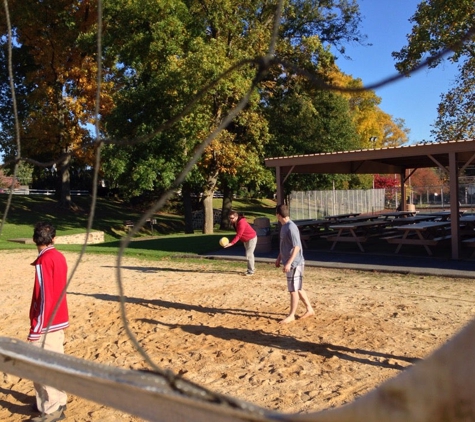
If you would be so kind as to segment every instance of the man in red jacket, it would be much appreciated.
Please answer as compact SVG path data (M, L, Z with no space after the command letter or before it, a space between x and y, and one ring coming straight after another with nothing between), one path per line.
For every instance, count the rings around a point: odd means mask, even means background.
M66 296L67 274L68 270L66 260L63 254L56 250L53 245L56 234L55 228L50 223L40 222L35 225L33 238L38 250L38 256L32 264L35 268L35 279L30 311L30 331L27 340L34 346L59 353L64 353L64 329L69 326L68 311ZM52 387L34 383L37 409L42 415L31 419L31 421L55 422L65 418L64 412L68 398L65 392Z
M224 246L226 248L234 245L240 240L243 242L245 249L247 264L247 271L244 275L251 276L255 273L255 262L254 253L257 243L257 235L254 229L252 228L243 215L235 211L231 211L229 214L229 219L236 231L236 235L231 242Z

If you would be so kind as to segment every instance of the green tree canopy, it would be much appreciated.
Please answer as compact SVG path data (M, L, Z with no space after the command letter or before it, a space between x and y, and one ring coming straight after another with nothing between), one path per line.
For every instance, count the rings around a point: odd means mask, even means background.
M429 61L429 67L436 67L445 59L458 64L461 76L456 79L455 87L442 96L438 109L438 117L432 133L439 140L449 140L473 138L475 130L473 122L474 75L475 71L475 3L471 0L453 0L449 2L442 0L424 0L418 6L417 10L410 21L414 23L411 34L407 35L408 43L398 52L394 52L393 56L397 61L396 68L401 72L407 74L425 60ZM449 52L444 57L440 54L444 52Z
M283 83L270 99L267 111L272 135L272 141L267 148L267 156L281 156L350 150L358 148L358 138L348 102L343 96L335 92L312 89L305 80L293 78L292 83ZM286 188L287 194L292 190L310 190L330 188L335 180L339 186L350 178L324 175L293 175L287 179Z
M115 172L119 171L141 190L165 186L171 178L165 177L182 168L198 144L214 131L251 88L258 69L254 64L238 65L244 61L250 62L267 53L273 31L275 6L265 1L246 0L237 2L189 1L172 0L165 2L150 0L141 0L134 2L107 2L105 13L107 32L106 44L108 53L117 57L122 66L117 75L123 87L115 96L116 108L107 121L108 132L119 140L147 135L150 142L111 148L111 155L120 156L113 151L122 147L123 158L116 158ZM263 166L265 147L269 140L269 124L264 113L267 103L261 100L265 92L271 92L282 70L280 65L267 73L256 91L252 94L245 110L208 145L197 167L201 175L206 225L212 217L210 206L213 192L220 184L234 188L238 185L266 185L270 179L270 171ZM316 5L312 0L300 1L289 1L285 5L276 46L276 54L295 65L308 69L314 69L322 51L318 35L327 42L340 46L347 40L359 37L356 27L360 20L356 2L331 1ZM157 132L163 123L182 111L191 100L209 81L216 81L212 88L207 90L187 115L166 132ZM234 66L238 67L219 80L221 75ZM140 182L129 175L141 172ZM123 37L124 29L131 37Z
M441 96L441 101L438 107L438 116L434 125L434 130L431 131L439 140L444 141L468 139L475 139L475 56L467 60L460 68L460 75L457 79L455 86L446 93Z

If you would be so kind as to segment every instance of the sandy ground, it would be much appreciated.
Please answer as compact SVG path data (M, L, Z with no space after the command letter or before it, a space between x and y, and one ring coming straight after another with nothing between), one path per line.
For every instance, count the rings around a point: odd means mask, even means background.
M284 325L278 323L288 312L289 300L282 271L269 264L258 264L255 277L244 277L245 264L216 261L144 261L126 258L123 263L123 277L129 324L144 349L161 368L169 369L214 391L245 400L266 408L287 413L309 413L350 402L427 356L463 327L475 314L475 281L471 280L313 268L307 267L304 285L315 309L317 316ZM148 367L128 339L120 316L115 257L86 255L82 260L73 278L68 294L71 327L66 332L66 353L80 358L124 368L142 369ZM3 252L0 273L2 336L25 340L29 326L28 313L33 281L33 269L29 264L37 255L33 251ZM32 382L3 373L0 388L0 421L22 421L34 416L29 406L34 402ZM137 417L70 395L66 413L68 421L140 421ZM71 269L78 254L65 253Z

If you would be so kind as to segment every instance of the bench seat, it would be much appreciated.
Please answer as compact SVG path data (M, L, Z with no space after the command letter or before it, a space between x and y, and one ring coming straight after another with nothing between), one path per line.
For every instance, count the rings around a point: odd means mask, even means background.
M475 237L473 238L469 238L462 240L462 243L467 246L475 248ZM475 249L474 251L471 255L470 258L475 258Z
M334 230L321 230L323 231L319 231L307 234L304 234L304 236L308 236L309 239L326 238L336 235L337 232Z
M440 242L446 240L450 240L452 236L450 235L447 235L439 237L432 239L438 242Z
M470 247L475 247L475 238L470 238L462 240L463 243Z
M403 238L402 237L401 233L396 235L386 236L386 235L383 237L381 237L382 240L386 240L389 241L391 239Z
M329 241L348 242L366 242L367 240L367 236L356 236L358 237L348 236L329 235L327 236L321 236L324 237Z
M396 244L419 245L436 246L439 242L450 239L452 237L449 235L443 236L432 239L420 239L416 237L407 238L403 239L402 236L393 236L386 239L388 243Z

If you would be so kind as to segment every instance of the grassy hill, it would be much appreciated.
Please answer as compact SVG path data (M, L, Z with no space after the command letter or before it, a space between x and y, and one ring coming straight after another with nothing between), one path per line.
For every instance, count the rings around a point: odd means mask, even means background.
M34 224L41 220L51 221L57 229L57 235L64 235L82 233L86 231L90 211L91 197L74 197L75 210L65 210L58 207L56 202L52 197L31 195L22 196L14 195L5 220L4 217L8 196L4 194L0 197L0 207L3 226L0 238L0 249L35 248L35 246L10 242L9 239L24 238L31 238ZM220 231L216 225L215 233L211 235L203 235L198 230L193 234L184 235L184 217L180 215L159 212L153 217L158 221L153 230L145 226L129 245L127 253L137 256L160 257L176 254L200 254L218 249L218 239L224 235L231 235L232 232ZM127 233L123 222L127 220L138 221L142 214L138 209L113 199L98 198L94 215L93 230L105 232L105 243L98 245L88 245L87 251L99 253L117 253L121 240ZM238 200L233 201L233 208L244 213L250 222L259 217L267 217L275 222L275 203L271 200ZM63 250L80 250L82 245L60 245ZM221 209L222 199L214 198L214 208Z

